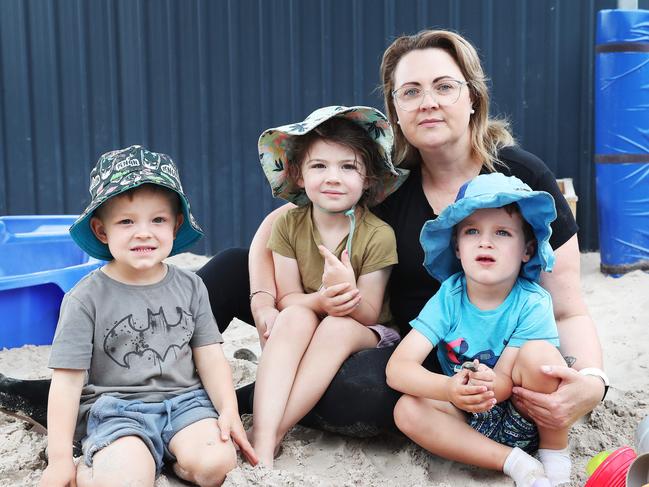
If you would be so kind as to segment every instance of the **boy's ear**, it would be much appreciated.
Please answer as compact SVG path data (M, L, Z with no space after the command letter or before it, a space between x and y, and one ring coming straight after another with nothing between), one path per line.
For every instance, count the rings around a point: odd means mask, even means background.
M532 240L526 243L526 245L525 252L523 256L522 261L523 263L527 263L534 255L536 248L536 240Z
M298 187L304 189L304 181L302 176L301 176L297 178L296 183Z
M178 231L184 222L184 215L183 213L179 213L176 218L176 223L174 229L174 239L176 238L177 234Z
M107 245L107 238L104 225L102 221L98 217L94 216L90 218L90 226L93 233L98 240L103 243Z

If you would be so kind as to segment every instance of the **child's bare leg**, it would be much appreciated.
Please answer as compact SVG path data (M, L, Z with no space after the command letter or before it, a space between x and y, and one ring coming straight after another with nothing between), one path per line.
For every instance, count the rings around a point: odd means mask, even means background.
M552 378L542 373L539 368L543 365L565 365L565 361L558 350L551 344L545 341L531 341L526 343L521 347L512 370L512 377L513 383L537 392L548 393L554 392L560 383L559 379ZM554 486L570 482L571 462L568 450L568 440L569 428L557 430L537 425L540 438L540 445L538 456L544 466L546 474Z
M526 342L520 349L512 370L512 380L514 385L523 387L530 390L543 393L551 393L555 391L560 383L559 379L551 377L541 372L541 365L565 365L565 361L556 347L545 341L537 340ZM554 449L562 449L567 447L569 428L559 430L546 428L537 425L539 432L541 448Z
M430 452L448 459L495 470L502 470L506 459L512 449L496 442L476 431L467 424L465 415L449 402L403 395L395 405L394 414L395 423L401 431L418 444Z
M113 487L121 485L136 486L153 486L155 479L155 462L148 448L142 440L135 436L127 436L118 439L98 452L93 456L93 464L90 468L81 461L77 470L77 487Z
M298 366L319 322L318 318L312 310L299 306L292 306L282 311L277 318L271 334L264 348L257 371L253 408L253 427L254 447L260 462L272 467L277 433L295 377Z
M213 486L221 486L228 472L236 467L237 462L235 449L231 440L225 441L221 440L219 430L216 419L208 418L196 422L184 428L174 435L169 444L169 449L177 459L173 467L175 472L179 477L202 487Z
M378 342L378 337L373 331L355 320L347 317L326 317L319 325L301 361L277 434L278 445L286 433L311 410L320 399L345 360L354 353L361 350L375 347Z
M431 452L445 458L490 469L503 471L515 480L517 486L529 487L536 481L544 478L542 465L535 459L518 448L514 449L491 440L471 427L466 421L465 414L448 402L404 395L398 401L394 411L395 423L400 430L419 445Z

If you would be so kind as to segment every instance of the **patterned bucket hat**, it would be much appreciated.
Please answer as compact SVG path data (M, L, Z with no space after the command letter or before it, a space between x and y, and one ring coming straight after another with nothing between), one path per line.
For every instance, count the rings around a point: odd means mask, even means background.
M293 185L288 177L288 165L290 156L287 152L287 141L290 136L304 135L331 118L338 117L353 121L366 131L371 138L378 144L384 169L379 192L373 204L377 204L401 186L408 176L409 171L397 168L392 164L391 153L393 141L393 132L385 115L375 108L362 106L347 107L343 106L327 106L312 112L304 121L269 129L263 132L259 138L258 147L260 160L263 170L271 186L274 197L278 197L300 206L306 205L309 201L304 189Z
M177 233L170 256L178 253L191 245L203 236L203 232L191 213L189 203L183 192L176 166L168 155L152 152L138 145L134 145L127 148L109 152L102 155L90 175L90 188L91 202L81 215L70 228L70 233L75 242L87 253L93 257L103 260L113 260L112 256L107 245L99 241L91 230L90 221L94 211L107 200L126 191L144 184L153 184L171 189L179 195L184 221Z
M478 176L464 184L459 191L455 202L447 207L436 219L427 221L421 229L420 242L425 253L424 266L430 275L441 282L462 269L452 244L453 227L479 209L503 207L511 203L517 203L524 219L531 225L537 241L535 255L521 268L521 276L533 281L538 281L542 270L550 273L554 264L554 254L549 242L552 231L550 224L557 216L553 197L549 193L542 191L532 191L530 187L517 178L497 173L493 173Z

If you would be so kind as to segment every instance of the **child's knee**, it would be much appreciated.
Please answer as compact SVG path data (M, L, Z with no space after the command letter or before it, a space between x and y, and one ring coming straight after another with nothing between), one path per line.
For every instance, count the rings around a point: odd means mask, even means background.
M540 392L553 392L557 387L560 381L543 373L541 369L542 365L565 365L565 361L557 348L549 342L542 340L533 340L525 343L520 349L512 370L512 378L515 385L520 385L526 388Z
M237 466L237 461L236 452L231 442L227 448L219 448L218 454L212 454L196 455L189 458L185 458L174 465L174 469L180 477L202 486L222 485L226 475Z
M421 424L420 411L417 398L407 395L403 395L396 403L393 413L394 420L396 425L400 431L407 435Z
M293 305L282 310L277 318L273 329L273 333L284 332L291 334L300 333L314 329L317 322L317 318L314 312L308 308L300 305Z

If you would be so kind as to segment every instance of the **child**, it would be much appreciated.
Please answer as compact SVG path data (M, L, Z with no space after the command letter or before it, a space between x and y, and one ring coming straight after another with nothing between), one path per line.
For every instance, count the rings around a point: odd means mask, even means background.
M154 153L137 146L104 154L91 173L91 203L70 229L74 241L90 255L109 262L84 278L64 298L48 365L53 371L48 410L48 464L41 481L42 486L80 485L115 485L117 479L125 485L153 485L165 461L171 461L177 476L202 486L221 485L227 472L236 466L236 454L230 436L254 463L255 458L240 421L229 366L220 347L222 339L211 312L206 289L199 276L164 263L163 259L186 248L203 235L192 215L174 164L167 155ZM74 437L82 440L83 460L75 469L71 446Z
M558 349L559 341L549 293L537 284L541 270L550 272L555 259L549 244L550 224L556 217L553 198L546 192L533 191L518 179L496 173L477 177L461 187L456 202L422 227L421 238L427 271L443 284L411 324L413 328L395 350L387 366L388 385L404 393L394 410L395 423L404 433L427 450L442 457L504 472L515 480L517 486L557 485L570 480L570 461L567 451L568 429L555 430L534 424L519 413L509 400L513 384L544 393L555 392L559 380L549 378L540 371L542 364L566 365ZM435 346L443 374L426 371L421 364ZM528 454L538 448L537 427L540 438L539 462Z
M399 341L398 333L388 326L391 318L383 296L391 268L397 261L395 236L391 228L366 208L379 202L403 182L407 172L395 169L391 162L392 131L384 115L371 107L323 107L314 112L303 122L265 131L258 140L261 162L275 194L299 206L281 215L274 223L268 246L273 252L277 293L276 303L280 313L271 328L259 331L262 341L266 341L257 372L253 409L253 431L255 449L261 463L272 467L274 454L283 437L319 400L342 364L352 354L363 349L388 346Z

